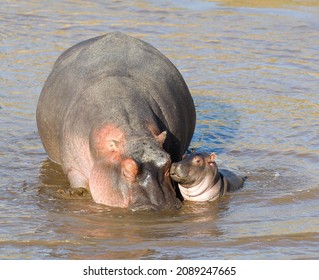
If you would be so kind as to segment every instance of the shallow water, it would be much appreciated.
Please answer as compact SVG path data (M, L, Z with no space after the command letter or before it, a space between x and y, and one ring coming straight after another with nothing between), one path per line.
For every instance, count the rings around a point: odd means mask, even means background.
M0 149L0 259L319 259L319 103L318 99L319 77L319 8L318 1L197 1L95 1L91 3L80 1L11 1L0 0L0 54L1 58L0 125L1 136ZM82 40L116 30L138 37L154 45L172 60L182 73L193 95L197 112L197 126L191 147L218 154L218 165L249 177L244 188L215 202L205 203L186 203L180 211L155 213L133 213L96 204L89 199L63 199L56 190L68 187L68 183L58 166L48 161L38 136L35 121L35 109L42 86L55 60L63 50Z

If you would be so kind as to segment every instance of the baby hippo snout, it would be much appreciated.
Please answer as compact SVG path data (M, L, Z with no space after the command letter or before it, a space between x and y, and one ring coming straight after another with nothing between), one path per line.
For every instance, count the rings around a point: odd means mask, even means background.
M184 164L178 163L172 163L170 170L170 175L172 179L178 182L179 180L180 179L188 176L188 168Z

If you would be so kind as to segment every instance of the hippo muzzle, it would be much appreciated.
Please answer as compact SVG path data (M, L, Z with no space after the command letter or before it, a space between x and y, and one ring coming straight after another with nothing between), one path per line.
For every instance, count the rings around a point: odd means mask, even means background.
M131 203L129 208L134 211L149 210L157 210L176 209L180 209L182 205L181 201L177 198L175 193L171 179L169 175L170 165L170 160L160 168L155 164L151 162L143 164L142 170L140 174L137 179L137 184L132 186L132 198Z
M184 156L182 161L177 162L172 164L170 170L170 175L173 180L178 183L182 185L186 188L190 188L202 181L208 176L215 176L217 173L217 167L215 163L202 154L198 153L199 154L193 154L188 156Z
M134 211L149 210L155 210L178 209L181 207L181 202L176 196L169 173L171 162L168 156L167 160L163 160L140 163L132 158L126 158L119 163L101 161L94 165L90 179L90 189L93 199L97 202L102 204L116 207L129 208Z
M170 170L170 175L173 180L180 183L184 182L189 180L189 166L179 163L172 163Z

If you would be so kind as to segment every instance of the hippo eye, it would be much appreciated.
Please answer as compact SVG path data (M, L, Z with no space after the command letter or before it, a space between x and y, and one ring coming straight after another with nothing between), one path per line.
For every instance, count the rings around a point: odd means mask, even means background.
M202 165L203 161L202 158L197 156L197 158L196 156L193 160L193 164L197 165L198 166Z

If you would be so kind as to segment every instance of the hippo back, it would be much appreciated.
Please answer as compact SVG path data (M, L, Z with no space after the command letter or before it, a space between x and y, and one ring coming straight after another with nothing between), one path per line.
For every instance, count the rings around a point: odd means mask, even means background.
M94 84L111 77L122 77L131 79L143 89L143 94L148 93L144 97L149 100L153 111L158 117L162 127L168 129L170 138L165 148L171 155L173 160L177 160L184 153L190 142L195 126L195 113L194 104L184 79L174 65L161 53L151 45L138 39L116 32L79 43L64 52L57 60L51 73L45 83L40 96L37 109L37 121L39 133L44 146L50 158L57 163L61 163L59 143L63 129L63 125L69 113L70 106L86 96L89 90ZM101 94L101 100L107 103L107 98L113 95L112 91L104 90Z

